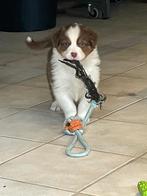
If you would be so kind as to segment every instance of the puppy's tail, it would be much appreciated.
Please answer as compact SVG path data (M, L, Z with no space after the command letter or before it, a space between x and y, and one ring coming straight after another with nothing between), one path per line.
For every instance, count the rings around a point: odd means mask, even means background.
M29 35L26 39L26 43L29 48L39 50L51 47L52 46L52 42L51 38L47 38L43 40L37 41L33 40Z

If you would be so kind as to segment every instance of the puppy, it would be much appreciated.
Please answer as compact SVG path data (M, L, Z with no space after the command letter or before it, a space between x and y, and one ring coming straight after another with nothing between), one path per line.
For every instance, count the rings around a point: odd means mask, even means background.
M96 87L98 87L100 76L100 70L99 68L100 60L97 47L97 37L96 33L87 27L76 23L70 25L62 27L55 32L48 38L41 41L35 41L30 37L27 38L26 42L29 47L33 49L37 49L50 48L49 51L47 67L47 76L54 100L51 106L51 110L56 111L63 110L66 119L77 116L83 121L89 107L89 103L85 96L86 90L84 85L82 81L76 78L75 77L75 70L60 62L59 60L67 59L74 60L78 60L84 67L87 73L95 84Z

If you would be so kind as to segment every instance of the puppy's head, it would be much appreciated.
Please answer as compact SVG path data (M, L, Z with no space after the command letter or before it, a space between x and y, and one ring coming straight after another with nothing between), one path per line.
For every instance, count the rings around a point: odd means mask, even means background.
M66 26L61 28L54 34L53 39L54 46L57 50L63 57L64 58L72 60L78 60L80 61L87 57L96 47L97 43L97 36L95 32L94 32L90 29L82 25L77 24L75 23L76 24Z

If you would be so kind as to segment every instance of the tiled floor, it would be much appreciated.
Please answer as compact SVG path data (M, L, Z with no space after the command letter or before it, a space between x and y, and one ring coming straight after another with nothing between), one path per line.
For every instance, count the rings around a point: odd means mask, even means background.
M132 2L123 3L113 11L112 18L108 20L95 20L63 16L57 17L57 26L59 26L73 22L79 22L90 26L98 32L99 36L99 52L102 60L100 90L107 95L107 100L103 107L103 110L95 110L90 123L86 128L85 137L91 148L91 154L87 157L76 159L70 158L65 155L65 147L72 137L64 136L62 128L64 119L62 112L55 113L48 110L51 102L51 98L45 74L45 64L47 51L31 51L25 46L24 41L28 33L12 33L0 32L0 196L110 196L139 196L137 185L138 181L143 180L147 180L147 27L146 23L147 13L147 3ZM36 38L41 38L48 34L50 31L30 33Z

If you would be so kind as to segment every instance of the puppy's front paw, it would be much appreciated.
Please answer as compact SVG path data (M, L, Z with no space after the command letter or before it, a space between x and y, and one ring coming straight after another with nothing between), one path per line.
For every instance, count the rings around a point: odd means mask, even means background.
M55 101L51 104L50 109L52 111L58 112L62 110L61 109L57 102L58 101Z

